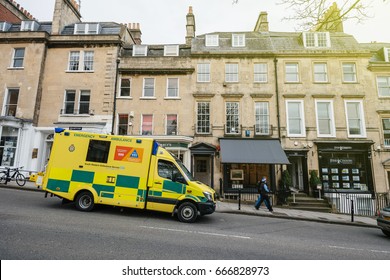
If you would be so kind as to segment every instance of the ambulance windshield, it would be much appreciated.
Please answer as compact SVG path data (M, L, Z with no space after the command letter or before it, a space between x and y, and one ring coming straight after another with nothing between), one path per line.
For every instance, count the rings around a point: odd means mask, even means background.
M194 181L195 181L195 179L185 166L177 157L174 157L177 163L185 174L185 176L189 179L187 180Z

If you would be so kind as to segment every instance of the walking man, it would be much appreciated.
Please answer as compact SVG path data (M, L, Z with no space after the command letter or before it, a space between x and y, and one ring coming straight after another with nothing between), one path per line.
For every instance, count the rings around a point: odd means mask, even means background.
M268 195L270 191L268 186L266 177L264 176L261 180L259 188L259 192L260 194L255 204L255 208L258 210L260 207L263 201L270 212L273 212L273 208L272 207L269 199L269 195Z

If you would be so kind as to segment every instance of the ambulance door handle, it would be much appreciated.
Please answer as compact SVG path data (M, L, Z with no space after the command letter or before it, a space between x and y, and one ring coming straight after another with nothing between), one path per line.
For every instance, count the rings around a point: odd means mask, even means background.
M154 182L154 184L157 184L161 185L163 183L159 182Z

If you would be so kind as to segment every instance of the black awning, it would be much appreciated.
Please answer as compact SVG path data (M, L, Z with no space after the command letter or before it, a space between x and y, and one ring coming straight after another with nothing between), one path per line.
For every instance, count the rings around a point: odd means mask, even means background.
M247 163L270 164L290 164L285 153L282 148L280 143L278 139L259 140L257 139L220 139L221 153L221 163Z

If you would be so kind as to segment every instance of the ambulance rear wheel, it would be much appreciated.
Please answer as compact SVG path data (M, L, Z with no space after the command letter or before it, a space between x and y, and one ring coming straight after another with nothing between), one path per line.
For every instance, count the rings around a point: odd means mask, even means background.
M178 209L178 218L181 222L190 223L194 222L196 220L198 213L196 206L193 203L189 202L185 202L181 204Z
M94 205L94 201L92 193L88 192L90 191L85 191L78 194L75 200L76 208L81 211L90 211L93 209Z

